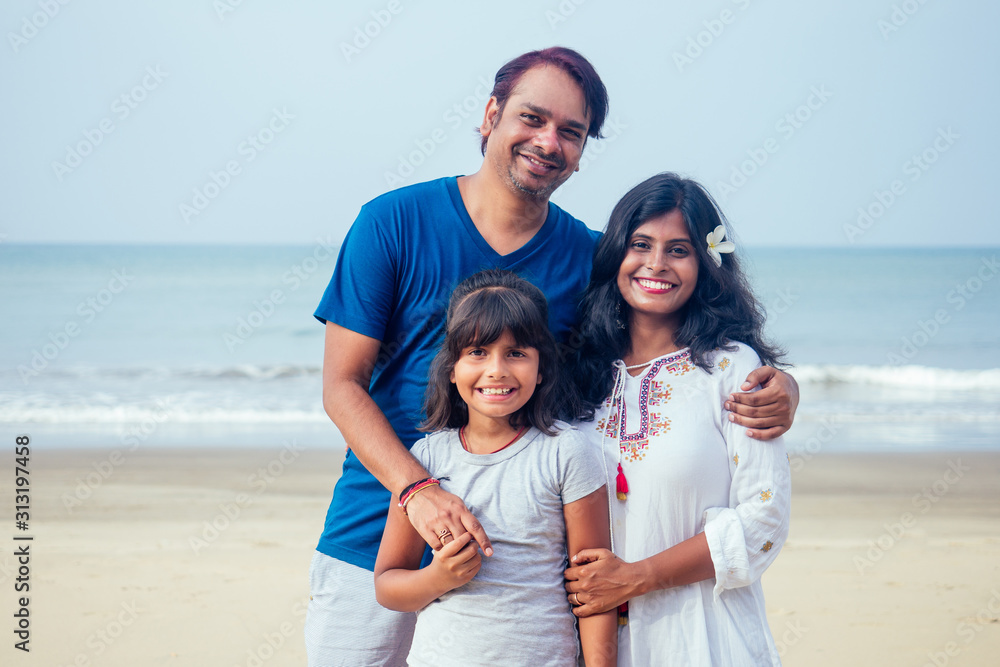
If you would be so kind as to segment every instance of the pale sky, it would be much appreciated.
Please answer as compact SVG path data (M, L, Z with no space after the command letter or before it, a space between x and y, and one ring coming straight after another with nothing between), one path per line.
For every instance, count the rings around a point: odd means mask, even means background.
M755 245L826 246L960 245L1000 246L1000 231L991 195L998 174L1000 83L999 5L981 0L736 1L639 3L578 0L484 3L396 0L352 2L234 0L165 2L6 0L2 6L0 161L0 237L4 242L191 243L313 243L317 237L341 239L364 202L398 185L475 171L480 166L478 127L494 73L505 61L527 50L562 44L581 51L596 67L611 94L607 139L589 142L582 169L552 199L594 228L602 228L615 201L634 184L659 171L675 170L703 182L718 197L744 243ZM858 223L860 207L871 215Z

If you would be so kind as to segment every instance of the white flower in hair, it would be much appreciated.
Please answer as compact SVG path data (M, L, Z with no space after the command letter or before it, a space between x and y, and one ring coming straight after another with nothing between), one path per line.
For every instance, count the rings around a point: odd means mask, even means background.
M735 249L735 244L729 241L723 241L726 235L726 231L724 225L720 225L707 235L708 253L712 258L718 267L722 267L722 258L720 253L732 253Z

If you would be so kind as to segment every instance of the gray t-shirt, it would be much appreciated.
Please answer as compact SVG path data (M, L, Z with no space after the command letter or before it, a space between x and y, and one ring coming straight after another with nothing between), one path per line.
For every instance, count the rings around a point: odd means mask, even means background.
M464 451L456 430L434 433L416 443L410 452L440 481L442 488L462 498L484 528L493 543L494 555L484 561L474 580L446 594L419 612L408 665L433 667L487 665L575 666L578 660L575 621L563 587L567 555L563 505L579 500L607 483L598 449L571 426L558 422L559 435L550 438L532 427L518 442L494 454L478 455Z

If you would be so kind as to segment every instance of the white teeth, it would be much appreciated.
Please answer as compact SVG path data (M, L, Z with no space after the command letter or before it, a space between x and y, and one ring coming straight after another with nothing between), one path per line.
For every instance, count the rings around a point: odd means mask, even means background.
M505 395L509 394L513 390L510 388L481 388L480 390L483 394L490 395Z
M637 281L641 286L652 289L668 289L675 286L673 284L657 281L648 280L644 279L637 279Z

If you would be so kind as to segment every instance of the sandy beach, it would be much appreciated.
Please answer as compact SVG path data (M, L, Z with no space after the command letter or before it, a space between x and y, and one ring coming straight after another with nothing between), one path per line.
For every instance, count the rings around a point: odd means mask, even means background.
M301 630L308 596L307 572L343 453L285 449L141 449L116 456L109 450L33 451L31 527L25 534L13 529L13 460L5 461L0 490L7 522L0 554L0 605L8 627L0 654L3 665L74 666L274 666L306 664ZM764 578L771 627L786 665L830 666L853 665L996 665L1000 644L1000 453L792 456L794 487L793 523L787 546ZM15 535L30 534L30 654L15 649L16 577Z

